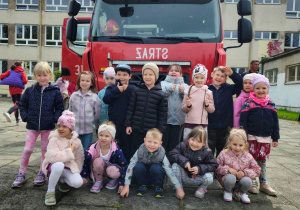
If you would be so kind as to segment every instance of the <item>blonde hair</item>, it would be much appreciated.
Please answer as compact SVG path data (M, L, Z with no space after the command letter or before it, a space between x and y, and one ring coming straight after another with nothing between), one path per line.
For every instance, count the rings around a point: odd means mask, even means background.
M111 121L106 120L105 119L101 125L105 124L106 125L110 125L114 127L115 128L116 128L115 124Z
M91 77L91 85L90 90L95 93L97 93L96 85L95 80L95 78L93 74L91 73L93 72L87 71L82 71L79 76L77 80L77 82L75 90L76 91L82 88L80 86L81 75L90 75Z
M54 80L54 75L50 66L48 62L42 61L41 61L37 63L34 68L34 77L37 78L35 77L39 74L45 74L50 75L50 76L49 80L52 81Z
M188 140L191 138L195 138L199 137L200 143L204 143L202 144L206 145L206 133L205 129L201 126L196 126L198 127L193 128L191 132L188 135L186 141L186 146L188 146Z
M224 71L223 68L225 66L218 66L213 69L213 74L218 71L220 71L225 74L225 78L227 78L227 76Z
M160 130L156 128L151 128L153 129L148 130L146 134L146 136L151 135L153 138L158 139L161 141L162 139L162 134Z
M224 150L227 152L229 152L231 150L230 145L231 140L235 137L239 137L239 138L244 140L245 146L243 153L244 152L248 152L248 148L247 135L245 131L246 130L240 129L232 128L229 135L226 146Z
M168 74L170 70L173 66L176 67L177 70L179 70L181 76L182 74L182 69L180 65L178 64L173 64L169 66L168 69Z

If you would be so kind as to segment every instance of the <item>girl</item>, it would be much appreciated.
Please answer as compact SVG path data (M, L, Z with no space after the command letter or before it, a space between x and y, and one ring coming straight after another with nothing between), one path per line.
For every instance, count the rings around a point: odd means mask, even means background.
M91 143L92 143L93 135L94 122L99 119L101 108L101 102L96 93L96 86L95 79L93 75L90 71L83 71L79 76L77 82L76 91L71 95L69 103L69 110L75 113L77 121L75 125L75 130L78 132L79 136L78 138L81 140L83 147L84 151L86 151Z
M194 69L192 75L194 84L187 88L184 93L184 97L182 105L182 111L187 113L185 117L184 132L184 141L188 135L194 127L201 125L202 127L206 128L208 124L208 113L213 113L215 109L212 91L208 90L208 86L205 84L207 77L207 70L205 66L201 64L197 64Z
M125 177L126 170L128 165L121 149L116 143L114 139L116 132L115 126L112 122L108 121L103 123L98 130L98 141L90 146L88 153L86 153L85 161L83 169L81 173L85 183L87 183L87 177L90 177L94 181L94 185L89 191L95 193L99 193L101 188L103 187L103 176L107 176L111 179L106 186L107 189L115 189L119 185L118 193L121 193L124 185Z
M271 101L268 95L269 85L269 80L265 76L257 74L253 77L252 84L254 92L251 92L249 98L242 107L240 121L240 125L246 131L248 135L249 151L253 158L257 160L258 164L262 169L259 179L260 183L260 187L259 190L269 195L275 196L277 193L272 187L267 184L266 177L266 160L268 159L271 147L271 141L273 147L278 147L278 139L280 138L279 131L279 125L277 112L275 108L275 104ZM253 189L257 191L257 184L255 180L253 180L254 184Z
M240 127L239 123L241 111L242 104L243 105L249 97L250 93L251 92L253 91L252 82L253 76L257 74L256 73L252 73L250 74L246 74L243 79L243 89L238 97L234 100L233 104L234 108L233 114L234 124L234 128L238 128Z
M189 86L185 84L182 76L182 70L181 66L177 64L174 64L168 67L168 74L165 80L161 82L162 89L168 97L168 115L166 132L163 136L163 146L167 152L171 151L181 141L182 137L183 126L185 117L185 113L181 109L182 102L184 94L184 90Z
M60 184L58 189L62 192L67 192L70 190L69 185L75 188L79 188L83 184L83 180L80 175L82 168L84 160L84 156L83 149L81 142L78 138L78 133L74 131L75 125L75 114L67 110L66 109L58 120L57 126L57 130L51 132L49 136L49 142L43 163L43 171L48 177L48 188L47 192L45 196L45 205L51 206L56 204L55 191L55 187L58 182Z
M224 200L230 202L232 201L232 189L237 188L234 195L237 200L241 200L243 203L250 203L250 199L246 193L251 187L252 183L250 181L259 175L261 169L253 158L251 154L248 153L248 148L247 137L245 131L241 129L237 129L233 128L230 132L227 142L227 147L218 155L217 160L219 166L216 171L217 173L217 179L224 189Z
M42 171L42 163L44 159L48 143L48 138L50 131L54 129L57 121L64 109L64 106L62 97L58 87L48 82L53 79L53 74L51 68L47 62L39 62L34 69L34 76L38 82L26 89L19 103L19 107L22 120L27 123L26 128L27 128L25 145L20 163L19 173L11 187L22 187L25 181L26 170L28 165L29 159L32 153L38 136L41 134L41 149L42 155L40 169L33 183L35 185L42 185L45 179L45 175Z
M195 192L195 196L202 199L207 191L207 186L213 182L213 177L211 173L215 171L218 166L217 161L213 157L212 151L206 147L206 133L204 129L200 126L196 127L188 134L187 141L179 143L169 154L169 158L171 162L174 162L172 169L179 182L189 186L199 186L198 190Z

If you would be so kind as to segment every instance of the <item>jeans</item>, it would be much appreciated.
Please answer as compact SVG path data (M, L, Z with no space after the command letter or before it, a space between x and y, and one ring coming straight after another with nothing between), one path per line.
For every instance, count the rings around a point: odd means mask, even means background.
M79 139L81 140L84 151L84 152L88 150L90 145L91 145L93 137L93 133L89 133L91 134L83 134L78 136Z
M164 181L165 177L165 172L161 165L156 163L154 163L150 165L139 162L140 163L137 163L133 170L134 177L136 178L138 184L141 185L148 185L152 184L161 188L163 188Z

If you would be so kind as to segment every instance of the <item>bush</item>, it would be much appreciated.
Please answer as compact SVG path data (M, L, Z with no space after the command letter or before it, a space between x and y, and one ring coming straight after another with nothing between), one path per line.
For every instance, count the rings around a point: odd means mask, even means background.
M299 113L290 111L283 109L279 109L277 110L278 116L279 118L286 119L294 121L297 121L299 116Z
M54 80L56 83L56 80L61 76L61 72L62 71L58 70L53 72L54 74Z

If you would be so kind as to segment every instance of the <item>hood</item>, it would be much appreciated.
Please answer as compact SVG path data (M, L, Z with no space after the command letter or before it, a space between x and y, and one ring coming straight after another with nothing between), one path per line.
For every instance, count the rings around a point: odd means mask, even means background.
M24 72L25 70L21 67L17 66L13 71L18 72Z
M240 97L248 99L250 95L250 93L247 93L243 91L242 90L239 96Z
M206 85L204 85L200 88L193 86L192 87L190 94L191 94L197 91L207 91L208 90L208 86ZM185 88L184 92L187 96L190 88L190 87L189 88Z
M166 82L168 82L172 83L174 80L174 84L178 84L182 83L183 85L184 81L183 77L180 77L176 78L176 79L168 75L167 75L165 79Z

